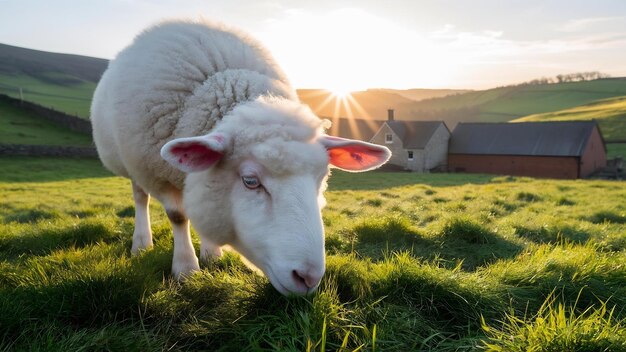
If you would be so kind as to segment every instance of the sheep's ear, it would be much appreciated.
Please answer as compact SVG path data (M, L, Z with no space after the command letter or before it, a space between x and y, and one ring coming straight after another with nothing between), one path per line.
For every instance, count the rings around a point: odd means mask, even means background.
M329 157L329 163L333 166L346 171L355 172L367 171L378 168L386 162L391 156L390 150L386 147L366 142L325 135L322 135L318 141L327 149Z
M227 140L226 136L220 133L212 133L204 136L174 139L163 146L160 153L163 159L178 169L186 173L202 171L207 169L216 163L222 158L227 146Z

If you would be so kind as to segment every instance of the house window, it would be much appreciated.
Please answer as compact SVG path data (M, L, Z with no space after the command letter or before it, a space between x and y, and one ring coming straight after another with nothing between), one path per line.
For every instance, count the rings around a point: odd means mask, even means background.
M388 143L393 143L393 139L392 134L386 134L385 137L385 142Z
M408 151L408 160L413 160L413 151Z

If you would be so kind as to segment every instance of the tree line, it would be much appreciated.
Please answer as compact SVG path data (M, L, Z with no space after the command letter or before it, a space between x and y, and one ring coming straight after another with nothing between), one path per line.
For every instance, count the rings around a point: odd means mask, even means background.
M594 80L610 78L611 76L607 74L596 71L591 71L587 72L581 72L566 74L560 74L553 77L543 77L522 83L517 85L538 85L545 84L562 83L573 82L590 81Z

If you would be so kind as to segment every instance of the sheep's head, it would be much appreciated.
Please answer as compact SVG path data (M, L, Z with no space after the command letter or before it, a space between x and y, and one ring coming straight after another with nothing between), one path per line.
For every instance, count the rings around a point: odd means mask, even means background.
M283 294L306 294L315 290L325 272L324 232L320 210L326 204L323 195L330 166L355 172L373 169L385 163L391 155L385 147L358 141L323 135L324 124L309 109L291 101L265 98L238 106L209 135L171 140L162 148L161 155L172 165L188 174L185 182L184 203L187 214L200 235L220 245L229 244L265 273L274 287Z

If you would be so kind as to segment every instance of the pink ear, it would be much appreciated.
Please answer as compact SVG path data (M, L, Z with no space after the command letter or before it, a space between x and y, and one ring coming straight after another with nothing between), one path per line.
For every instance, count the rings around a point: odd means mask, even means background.
M368 171L379 167L385 163L390 158L391 154L390 150L386 147L365 142L337 137L323 135L319 138L319 142L328 149L329 163L336 167L344 170L353 172Z
M195 172L205 170L212 166L221 159L226 148L225 136L219 133L213 133L205 136L174 139L165 144L161 149L161 155L163 159L178 169L184 172Z

